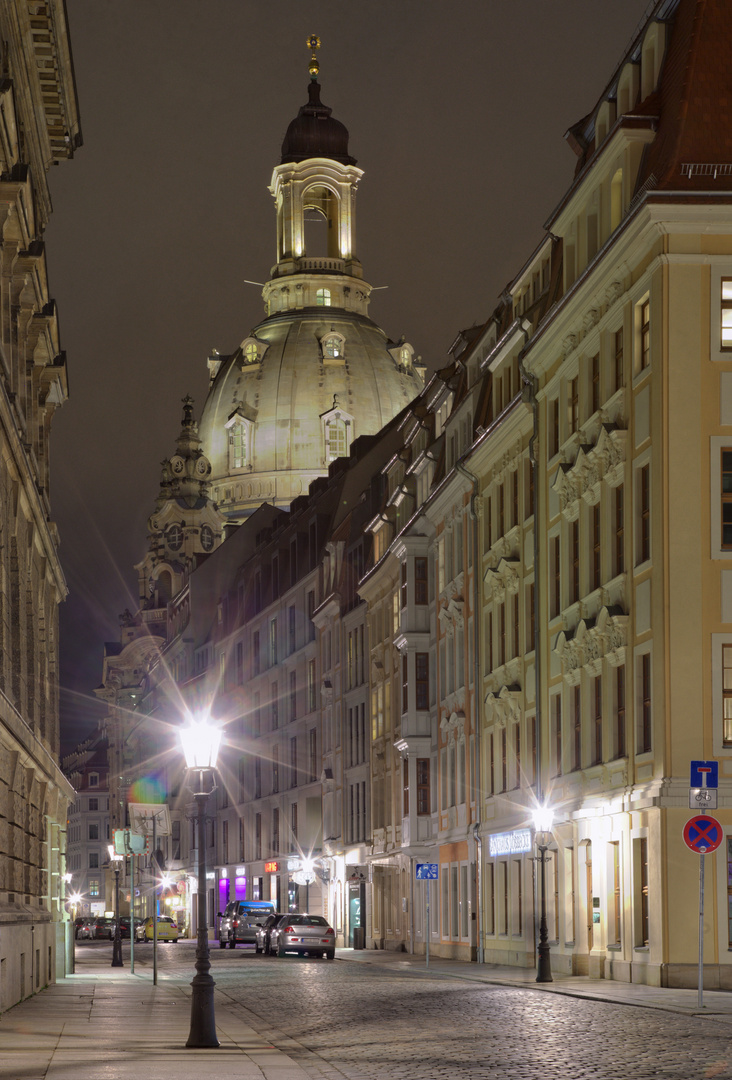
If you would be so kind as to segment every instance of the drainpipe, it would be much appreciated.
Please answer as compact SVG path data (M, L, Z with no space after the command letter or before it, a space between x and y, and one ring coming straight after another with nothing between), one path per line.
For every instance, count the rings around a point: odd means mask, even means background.
M473 535L473 620L474 632L473 636L474 652L473 660L474 680L475 760L473 764L476 813L476 821L473 827L473 834L476 845L476 896L477 944L476 959L479 964L484 962L483 889L482 858L482 839L480 835L481 808L482 792L480 782L481 739L482 725L482 710L479 703L482 690L480 675L480 644L479 629L481 624L480 611L481 580L482 576L479 572L479 521L475 507L478 496L478 478L457 461L456 468L473 486L469 510Z

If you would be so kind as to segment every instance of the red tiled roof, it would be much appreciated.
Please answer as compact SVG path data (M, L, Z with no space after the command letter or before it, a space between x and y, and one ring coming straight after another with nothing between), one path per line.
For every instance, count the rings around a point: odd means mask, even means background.
M681 0L677 9L663 65L659 90L660 118L657 137L649 147L639 185L654 173L657 189L690 190L725 190L732 184L732 179L720 182L712 176L683 176L681 170L682 164L732 164L732 68L729 63L732 50L732 3L728 0Z

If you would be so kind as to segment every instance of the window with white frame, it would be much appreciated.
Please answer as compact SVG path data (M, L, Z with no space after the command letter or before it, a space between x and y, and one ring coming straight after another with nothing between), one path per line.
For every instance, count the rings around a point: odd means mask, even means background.
M651 363L651 322L650 299L647 294L635 305L634 316L635 341L634 360L634 372L637 377L649 368Z
M250 454L251 423L243 417L236 415L228 420L225 425L228 431L229 466L230 470L238 470L246 468L251 464Z
M636 653L635 662L636 704L636 753L642 754L651 752L653 747L652 716L652 669L651 646L649 642L642 650Z
M635 463L634 471L635 489L635 565L640 566L651 558L651 478L650 461L647 456Z
M340 359L344 357L345 353L345 338L340 334L335 332L331 332L321 337L321 345L322 355L324 359Z
M258 342L252 338L247 338L242 342L241 347L243 359L244 363L248 365L258 363L260 358L260 347Z
M717 262L712 258L710 300L710 359L714 361L729 361L732 350L732 264L728 258L722 258Z

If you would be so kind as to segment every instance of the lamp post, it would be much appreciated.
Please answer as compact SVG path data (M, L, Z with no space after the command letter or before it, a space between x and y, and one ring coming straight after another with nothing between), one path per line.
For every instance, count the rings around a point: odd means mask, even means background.
M111 967L123 967L120 923L119 908L119 882L120 864L124 856L115 853L114 845L108 845L109 859L113 867L115 875L115 925L113 951Z
M554 812L546 806L540 806L533 812L537 848L540 856L540 913L539 938L536 982L545 983L553 981L551 970L550 948L548 942L548 935L546 901L546 851L551 838L551 831L553 822Z
M220 1045L216 1033L214 1007L214 981L210 973L210 958L208 937L206 893L206 862L205 813L208 797L215 788L215 769L221 737L220 730L208 725L204 719L191 722L179 732L187 768L198 772L197 787L193 792L197 807L198 865L197 896L198 900L197 923L196 974L192 980L191 1019L187 1048L215 1048ZM211 773L207 790L207 773Z

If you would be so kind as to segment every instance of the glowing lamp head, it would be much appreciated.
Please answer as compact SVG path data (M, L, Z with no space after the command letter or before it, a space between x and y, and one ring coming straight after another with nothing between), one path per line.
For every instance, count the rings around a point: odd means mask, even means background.
M80 903L82 898L82 894L78 892L75 892L70 895L68 899L68 903L72 906L76 906Z
M191 720L188 725L180 730L180 740L188 769L215 769L221 741L221 730L207 723L206 719L200 720Z
M533 815L534 824L537 834L542 834L546 835L550 833L553 825L554 811L546 805L534 808Z

